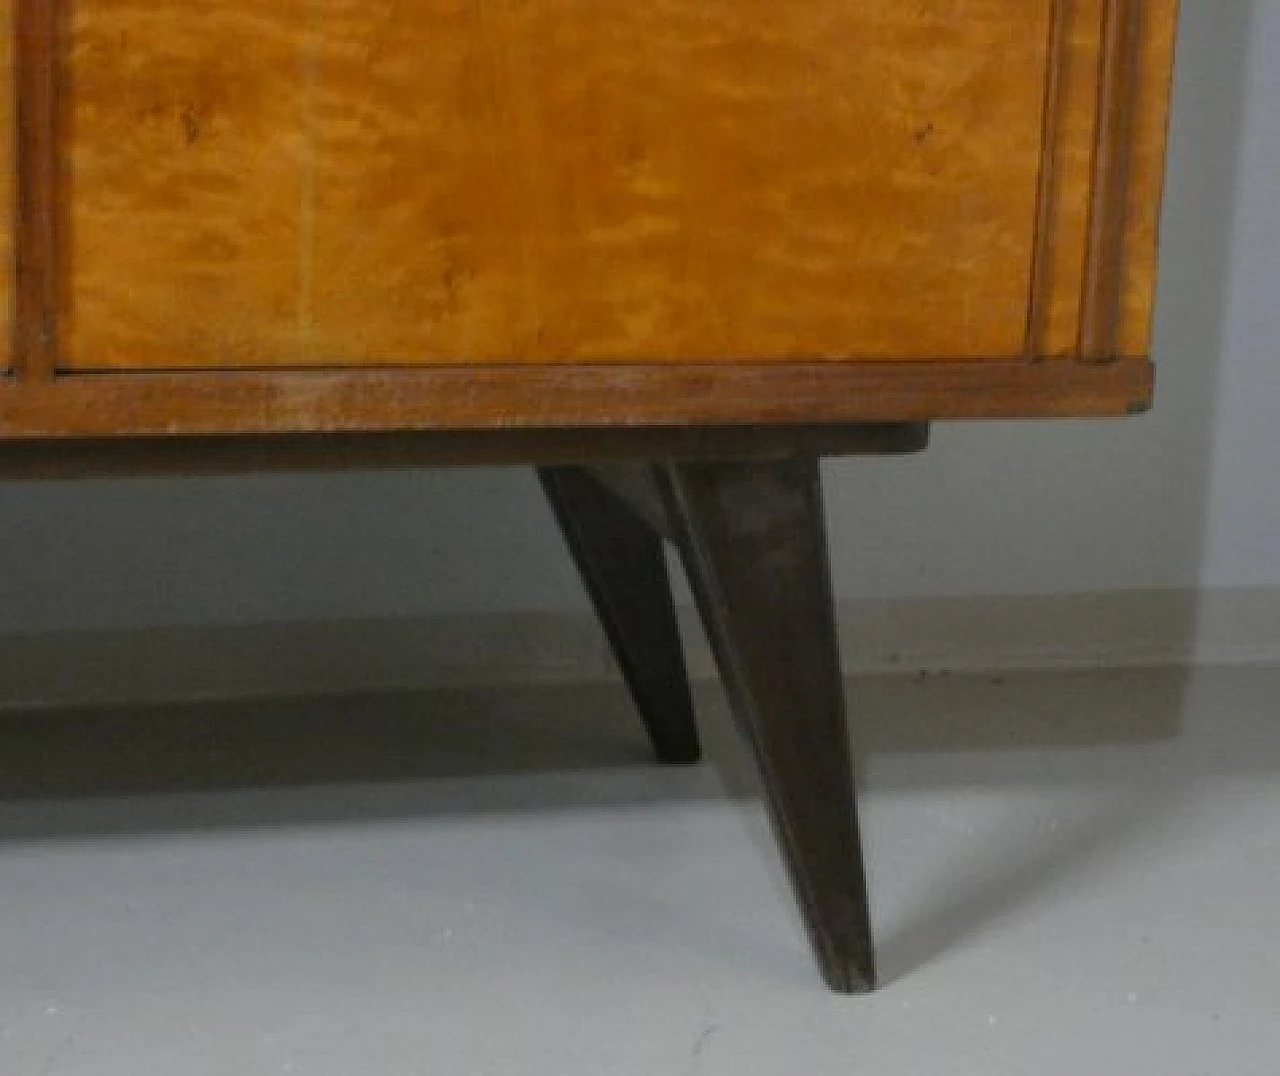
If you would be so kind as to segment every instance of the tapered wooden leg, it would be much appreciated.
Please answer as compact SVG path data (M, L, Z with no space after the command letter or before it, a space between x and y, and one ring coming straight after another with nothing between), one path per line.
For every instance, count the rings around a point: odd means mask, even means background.
M803 458L761 462L670 464L654 470L733 708L754 746L775 825L824 977L833 989L846 993L874 988L874 958L846 725L844 695L830 588L818 460Z
M586 469L575 467L540 467L539 477L661 763L693 763L700 758L700 745L661 537L616 495L606 490Z

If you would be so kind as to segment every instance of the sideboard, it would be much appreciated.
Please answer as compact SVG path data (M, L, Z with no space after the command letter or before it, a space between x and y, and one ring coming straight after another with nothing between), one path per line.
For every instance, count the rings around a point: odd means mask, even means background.
M13 31L0 37L0 185L13 210L0 218L0 474L8 477L505 462L535 465L662 761L692 762L699 749L661 543L674 540L690 577L735 711L756 751L773 818L825 979L837 990L870 989L874 965L828 575L818 460L828 454L918 451L935 420L1134 415L1152 403L1151 322L1177 0L416 0L0 0Z

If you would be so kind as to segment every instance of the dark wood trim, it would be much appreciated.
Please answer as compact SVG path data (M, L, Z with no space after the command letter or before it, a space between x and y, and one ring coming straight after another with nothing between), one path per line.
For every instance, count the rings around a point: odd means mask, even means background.
M175 476L409 468L429 466L555 464L666 459L760 459L802 452L826 456L902 454L924 450L930 430L923 424L845 425L823 426L751 426L575 430L565 429L464 432L299 434L240 437L162 437L95 440L32 440L0 442L0 478L49 480L120 476Z
M1139 60L1142 37L1142 0L1108 0L1102 36L1092 198L1090 211L1081 316L1080 357L1091 362L1109 361L1116 358L1124 268L1124 237L1128 187L1130 139L1136 94L1141 84Z
M1072 0L1053 0L1050 14L1049 37L1046 53L1046 76L1043 109L1039 186L1037 193L1035 234L1030 279L1025 349L1027 357L1033 360L1042 353L1044 333L1052 298L1054 248L1060 238L1056 233L1056 204L1058 180L1058 154L1063 106L1062 91L1068 52L1068 37L1073 6Z
M59 26L63 0L17 0L14 62L17 123L16 178L14 352L15 376L26 381L52 379L57 366L57 322L59 302L58 257L59 170L58 117Z
M372 430L498 430L572 427L597 428L745 424L798 424L917 422L954 418L1120 416L1144 409L1151 399L1153 371L1145 359L1127 359L1101 368L1072 362L929 362L720 365L457 367L385 371L74 375L35 384L0 378L0 440L30 438L294 433Z

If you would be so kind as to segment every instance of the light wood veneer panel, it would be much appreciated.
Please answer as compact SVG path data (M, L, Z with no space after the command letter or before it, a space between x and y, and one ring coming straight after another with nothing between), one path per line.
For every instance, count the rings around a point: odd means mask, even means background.
M71 0L68 291L62 362L73 369L406 363L1011 358L1024 352L1039 173L1051 0L804 0L654 0L641 4L567 0Z
M310 0L59 0L69 5L71 29L63 93L69 98L65 224L69 309L63 312L63 365L167 365L177 357L193 366L239 365L300 357L299 272L305 230L300 153L304 133L303 50Z

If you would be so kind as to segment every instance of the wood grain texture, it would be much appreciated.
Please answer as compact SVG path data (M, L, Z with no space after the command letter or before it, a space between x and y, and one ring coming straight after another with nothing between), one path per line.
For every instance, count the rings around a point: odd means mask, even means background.
M167 364L175 354L195 366L256 364L270 357L299 356L300 144L304 101L299 36L307 26L304 0L66 0L70 5L70 37L65 78L68 96L68 308L64 313L62 348L65 366L127 363L143 367Z
M64 145L70 187L59 185L51 154L32 153L45 136L22 129L19 172L29 193L61 211L63 241L85 228L125 251L94 283L73 258L77 242L52 243L65 294L87 287L94 318L145 365L171 364L175 310L190 316L181 365L244 365L275 347L282 362L318 361L310 349L338 293L326 293L318 261L287 257L290 242L340 263L360 245L341 224L343 203L326 220L303 209L326 204L320 179L324 129L349 149L401 145L414 123L408 111L385 132L385 116L334 110L343 97L341 78L329 89L322 72L343 70L342 58L318 31L298 53L295 20L321 10L309 0L201 1L179 10L194 26L172 51L117 48L171 31L175 8L164 0L72 0L88 13L63 71L82 80L69 88L31 78L60 45L44 0L19 0L23 63L17 75L26 116L38 116L58 91L78 123L101 121L120 141L119 157L104 138ZM779 354L720 353L694 362L676 352L563 367L568 353L503 364L457 353L400 371L187 373L161 376L69 373L43 385L0 379L0 438L382 430L536 430L541 427L692 426L699 424L922 421L934 418L1128 414L1150 403L1151 369L1146 361L1175 11L1174 0L1149 0L1141 5L1141 37L1125 82L1133 87L1124 183L1113 187L1124 200L1116 332L1125 361L1100 367L1060 361L1040 370L994 351L960 362L952 351L896 354L916 361L792 362ZM1078 357L1087 215L1102 128L1103 27L1116 0L1043 0L1042 47L1048 61L1051 13L1058 28L1052 55L1059 69L1041 71L1039 132L1047 149L1033 186L1052 203L1038 205L1041 295L1026 357ZM483 78L466 62L446 81L475 107L522 127L505 113L530 107L505 76L534 70L511 59L533 47L523 37L494 52L487 14ZM599 186L547 170L510 185L515 192L542 191L558 213L591 212ZM519 313L548 303L527 272L509 298L490 307L515 338L529 327ZM388 280L405 284L404 309L393 310L382 328L410 325L412 293L396 265L361 267L374 290L350 310L384 299ZM527 199L485 200L491 216L547 222L547 207ZM505 251L538 231L515 231L497 255L535 269L551 256L538 244ZM323 4L325 30L366 26L367 12L336 2ZM478 214L463 184L447 181L431 208ZM474 290L452 254L443 261L437 297ZM78 197L77 168L88 161L90 174L117 178L88 200ZM294 93L282 67L248 62L272 51L301 63ZM295 199L273 198L270 185L297 162ZM126 167L131 156L170 161L151 179ZM367 42L347 74L378 66L381 52ZM960 8L938 0L910 12L959 19ZM475 11L473 6L436 0L425 8L441 17ZM913 293L902 316L922 317L932 297ZM648 240L624 231L615 236L618 256ZM933 36L906 36L907 57L936 44ZM444 249L456 231L445 228L416 245ZM787 159L774 140L767 163L782 169ZM377 171L402 158L369 152ZM524 0L507 0L499 12L527 11ZM715 339L714 306L699 324ZM606 144L613 129L605 123L593 134ZM402 77L416 77L396 49ZM520 158L542 169L542 157L529 152ZM747 280L755 269L749 258L738 268ZM429 272L410 260L409 278ZM221 158L246 164L244 177ZM505 143L479 140L498 155ZM168 86L168 98L143 92ZM781 235L791 220L772 221Z
M63 362L73 369L411 363L785 361L1012 358L1023 351L1037 187L1050 0L805 0L659 0L639 5L577 0L423 0L72 0L70 75L70 298Z
M1128 360L1100 366L1071 363L855 363L727 365L448 367L376 372L226 372L218 374L100 374L63 377L51 383L18 384L0 381L0 438L237 434L379 430L496 430L578 427L585 431L617 427L923 421L939 418L1121 416L1146 409L1151 397L1153 370L1145 360Z

